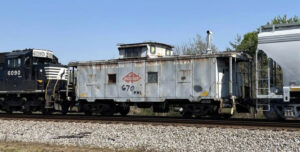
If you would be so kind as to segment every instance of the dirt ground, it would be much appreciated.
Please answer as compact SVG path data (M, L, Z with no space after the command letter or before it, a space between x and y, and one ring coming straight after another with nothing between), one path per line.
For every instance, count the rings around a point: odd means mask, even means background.
M134 149L120 150L116 150L104 148L98 148L86 147L66 146L62 146L47 144L34 143L14 142L8 142L0 141L0 152L109 152L113 151L118 152L134 152L145 151L141 149Z

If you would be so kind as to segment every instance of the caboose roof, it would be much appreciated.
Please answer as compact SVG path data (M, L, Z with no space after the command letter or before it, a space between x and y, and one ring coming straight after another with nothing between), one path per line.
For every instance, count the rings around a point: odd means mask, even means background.
M120 59L102 60L93 61L77 62L78 61L71 62L67 65L70 66L86 65L105 64L115 64L121 61L131 61L135 62L144 61L148 61L173 60L186 60L191 59L210 58L221 58L232 57L238 60L239 61L248 61L252 59L248 54L241 51L240 52L234 51L228 51L226 52L218 52L211 54L207 54L189 55L171 56L166 57L154 58L132 58L126 59L128 58Z
M172 48L174 48L174 46L163 43L157 42L147 41L149 42L134 43L122 44L118 44L119 48L118 46L119 49L133 47L141 47L149 45L156 45Z

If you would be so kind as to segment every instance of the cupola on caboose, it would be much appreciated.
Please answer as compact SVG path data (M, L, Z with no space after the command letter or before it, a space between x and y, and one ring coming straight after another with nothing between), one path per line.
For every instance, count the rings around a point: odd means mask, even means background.
M173 55L173 51L172 50L173 46L157 42L144 42L140 43L123 44L119 44L119 57L120 59L127 58L145 58L143 57L153 58L160 57L171 56Z

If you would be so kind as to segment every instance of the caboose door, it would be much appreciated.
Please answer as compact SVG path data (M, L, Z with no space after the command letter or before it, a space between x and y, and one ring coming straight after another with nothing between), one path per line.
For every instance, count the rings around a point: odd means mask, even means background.
M118 85L119 83L118 89L120 100L125 101L129 100L131 93L132 87L131 83L132 85L132 62L126 61L128 62L124 61L126 62L119 62L118 64L119 68L118 73Z
M144 76L145 70L145 64L143 61L139 61L133 62L135 61L127 62L129 61L125 62L119 62L119 95L122 99L124 101L129 101L127 100L134 102L141 101L141 97L145 96L144 95L144 86L145 74Z

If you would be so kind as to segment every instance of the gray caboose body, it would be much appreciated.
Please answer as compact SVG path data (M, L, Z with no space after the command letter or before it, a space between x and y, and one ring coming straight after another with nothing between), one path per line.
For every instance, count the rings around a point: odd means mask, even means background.
M238 63L250 59L241 52L226 52L210 54L194 55L172 56L171 46L160 43L146 42L148 43L139 43L119 46L120 54L120 59L101 61L77 62L70 63L70 66L77 68L77 75L76 100L81 101L90 108L93 104L97 105L105 103L120 105L133 105L131 104L143 105L152 104L157 111L166 111L165 104L171 105L176 104L180 106L188 104L195 104L200 105L204 104L212 105L213 102L219 107L220 103L229 103L230 113L232 113L235 100L241 97L241 88L242 90L241 78L238 68ZM153 57L153 53L158 53L152 50L165 50L165 52L161 51L160 53L162 56ZM133 57L131 52L125 52L133 50L138 51L132 54L138 55ZM130 57L123 56L130 53ZM187 113L194 113L192 109ZM145 52L140 54L138 50ZM152 58L146 54L152 54ZM144 57L139 56L144 54Z

